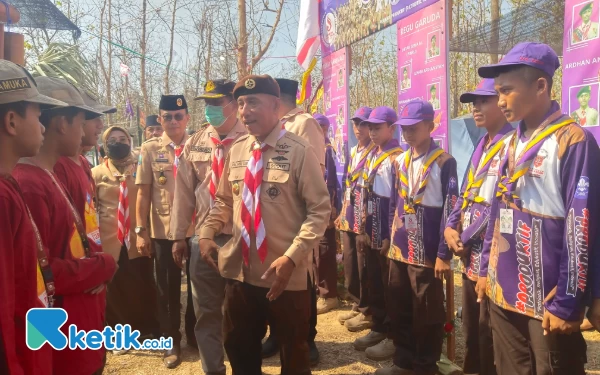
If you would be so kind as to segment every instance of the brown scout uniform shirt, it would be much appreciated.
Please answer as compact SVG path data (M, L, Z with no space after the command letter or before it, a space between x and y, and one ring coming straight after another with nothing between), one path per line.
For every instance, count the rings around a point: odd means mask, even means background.
M307 290L307 270L312 261L312 250L324 233L328 223L331 208L328 191L317 159L313 150L304 140L289 131L278 141L281 128L277 125L264 141L270 146L263 153L264 171L260 197L261 210L265 228L268 251L265 261L261 263L256 250L254 233L250 235L252 243L249 253L249 267L244 267L241 247L241 213L243 182L247 164L255 137L248 135L240 137L233 145L228 154L222 179L218 189L216 204L200 229L200 238L212 238L221 231L225 224L233 221L233 239L219 250L218 264L223 277L242 281L258 287L270 288L275 279L260 280L273 261L284 255L292 259L296 265L286 290Z
M156 239L174 239L170 230L170 219L172 211L173 196L175 189L174 163L175 157L175 150L171 145L173 142L164 131L161 137L153 138L143 143L141 147L135 184L138 185L151 185L150 220L150 237ZM193 226L190 225L187 235L190 236L193 234ZM166 179L164 184L159 183L161 175ZM187 141L187 133L184 137L183 142Z
M215 128L208 124L190 137L184 147L180 160L177 177L173 207L174 214L171 218L171 228L175 240L180 240L186 238L186 230L190 226L195 208L195 234L200 234L200 228L210 211L210 193L209 188L212 175L212 159L216 147L212 141L211 136L221 139ZM238 138L247 133L245 126L238 120L227 136ZM232 231L232 223L228 222L223 228L221 233L231 235ZM225 159L233 142L224 147L223 158Z
M299 108L295 108L283 117L282 120L287 131L297 135L306 141L314 150L320 165L324 167L325 165L325 145L324 136L321 128L317 121L309 114L305 113Z
M125 176L128 193L128 197L130 224L130 248L128 252L129 259L134 259L141 256L138 252L136 246L136 236L135 232L136 222L136 205L138 188L135 184L135 178L136 166L135 162L125 169L123 176L114 166L108 157L105 161L92 169L92 175L96 184L97 208L99 218L100 234L103 251L113 256L116 262L119 260L120 252L123 245L117 237L118 229L118 209L120 193L120 177ZM138 156L135 153L133 161Z

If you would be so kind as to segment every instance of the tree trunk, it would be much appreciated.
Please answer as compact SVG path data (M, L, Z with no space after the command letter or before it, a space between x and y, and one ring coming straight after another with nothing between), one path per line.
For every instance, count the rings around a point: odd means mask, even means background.
M143 112L146 117L149 113L149 106L148 93L146 83L146 62L145 58L146 54L146 47L147 43L146 36L146 22L147 0L142 0L142 27L140 45L140 52L142 56L140 63L140 83L143 99Z
M491 0L491 26L490 47L491 51L490 56L490 63L494 64L498 63L498 53L497 53L499 46L499 32L500 4L500 0Z
M245 0L238 0L238 7L239 29L239 40L237 50L238 79L242 78L248 74L248 60L247 56L248 52L248 38L246 22L246 5Z
M170 94L169 79L170 72L170 68L172 63L173 55L174 41L175 25L175 21L177 6L177 0L174 0L173 7L171 27L170 41L169 56L166 68L164 80L164 90L165 88L164 94Z

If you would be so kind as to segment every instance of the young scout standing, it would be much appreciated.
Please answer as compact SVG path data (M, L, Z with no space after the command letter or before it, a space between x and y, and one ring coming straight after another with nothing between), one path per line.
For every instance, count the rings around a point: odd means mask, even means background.
M299 85L298 81L287 79L275 79L280 88L280 100L279 115L286 130L297 135L306 141L313 149L321 166L323 173L325 173L325 144L323 135L320 126L310 114L306 113L296 105L296 97ZM315 365L318 363L320 355L315 343L317 319L317 294L316 287L310 288L311 296L311 310L309 336L308 336L311 364ZM279 345L275 338L276 334L271 334L272 328L271 328L269 337L263 345L263 358L271 357L276 354L279 349ZM312 282L310 275L307 278ZM312 274L312 267L309 272ZM280 152L284 155L284 150Z
M195 333L203 369L206 374L215 375L224 375L225 371L222 332L222 308L225 292L225 279L201 257L198 242L200 228L214 204L217 188L223 173L226 156L232 144L241 136L247 133L245 127L237 118L237 103L233 98L234 82L226 80L215 80L206 82L204 93L196 99L205 99L205 115L209 123L205 125L186 142L179 163L173 208L174 214L171 218L171 228L174 238L173 253L180 253L186 250L187 246L185 239L193 217L195 216L195 236L191 239L190 270L194 308L196 315ZM218 246L224 246L231 238L232 224L228 223L214 239ZM217 262L216 253L212 259Z
M413 100L403 107L397 124L401 126L403 137L410 148L395 160L399 169L390 206L390 218L392 243L388 255L390 259L388 293L392 297L388 299L388 312L391 320L392 334L396 348L392 367L375 371L377 375L432 375L437 373L437 363L441 354L443 338L443 325L446 319L444 306L443 277L449 272L452 255L444 241L443 233L447 219L458 197L456 160L442 150L431 137L430 133L434 128L434 109L430 103L420 100Z
M329 119L323 115L315 113L314 118L320 125L325 138L325 151L326 155L325 166L325 180L328 188L332 209L331 220L323 238L320 242L319 247L319 252L315 254L315 260L317 272L317 285L319 289L319 297L317 301L317 314L323 314L337 307L338 305L337 280L337 264L336 257L337 253L336 232L334 221L337 217L340 207L340 198L338 192L338 183L335 159L336 158L335 151L327 135L330 125Z
M359 143L351 149L345 180L345 188L342 200L342 207L340 215L336 222L336 227L340 231L342 244L344 264L345 286L354 301L352 310L339 315L338 320L352 331L358 331L370 328L372 324L372 318L368 311L368 296L366 263L364 257L364 253L357 251L356 242L357 235L361 234L365 217L363 199L364 186L363 177L363 172L368 156L376 146L370 139L367 121L372 109L368 107L360 107L355 113L352 119L354 133Z
M164 363L167 368L176 368L180 363L180 305L182 254L172 254L174 234L170 227L170 220L173 213L172 206L176 175L180 156L187 138L185 130L190 117L185 99L182 95L162 95L159 107L160 112L159 119L164 129L163 135L143 143L140 152L136 177L136 183L139 187L137 199L136 218L138 225L135 229L137 236L136 243L138 250L145 255L150 255L150 237L154 251L158 294L160 333L173 339L173 349L166 351L164 355ZM186 335L193 331L194 322L188 323L186 312ZM190 237L193 230L191 225L185 237ZM150 216L150 233L146 230ZM188 344L192 337L188 337ZM191 295L191 287L188 291ZM192 308L188 303L188 308Z
M22 189L25 202L29 208L40 235L54 277L55 289L54 307L64 308L68 314L68 319L61 329L66 334L71 323L84 331L97 330L102 331L104 327L104 315L103 292L104 286L114 275L116 264L112 256L96 251L91 247L85 229L84 223L69 193L53 172L54 166L60 157L73 157L79 154L83 134L82 129L86 114L98 113L86 105L76 89L64 80L53 78L39 77L37 83L41 93L67 103L68 107L55 109L43 110L40 119L45 128L45 138L40 151L35 157L22 158L12 173ZM52 371L56 374L77 375L101 373L104 367L105 349L95 350L53 350Z
M0 60L0 139L0 223L3 230L0 240L0 273L3 279L0 288L0 373L33 375L42 374L52 374L52 352L48 345L36 351L30 350L26 345L26 314L29 309L50 307L54 293L53 275L46 262L47 260L39 234L26 206L19 186L11 174L19 159L36 155L42 145L44 129L39 120L41 106L47 107L66 106L66 103L39 94L34 79L22 67L5 60Z
M484 79L475 91L462 94L459 100L463 103L472 103L472 112L476 126L484 129L488 132L479 142L470 160L470 164L462 188L461 195L448 220L444 234L447 243L451 251L463 260L462 321L466 348L463 369L465 374L495 375L495 371L488 303L487 299L477 301L476 285L480 269L483 242L488 223L491 203L495 197L499 167L508 143L514 131L498 106L498 94L494 91L494 79Z
M281 347L281 373L291 375L310 375L308 335L309 331L310 295L307 274L312 264L312 250L324 234L331 212L331 208L322 170L311 146L299 137L283 129L278 115L280 90L275 80L265 75L250 75L236 84L233 94L238 104L240 118L250 134L239 138L231 147L216 196L216 202L200 231L200 248L204 259L216 267L210 255L219 247L213 240L226 224L233 221L233 237L218 253L220 273L227 279L224 308L224 345L234 374L261 375L261 341L265 334L267 317Z
M597 167L600 162L598 146L593 138L576 124L572 118L563 115L557 102L551 100L552 78L560 60L548 45L535 43L518 43L499 64L479 67L479 75L485 78L495 78L495 88L499 95L498 104L509 122L520 121L517 130L511 139L500 172L497 198L493 202L488 229L486 234L480 279L487 277L487 294L492 303L490 307L497 370L500 375L561 374L585 374L586 344L579 330L583 312L583 297L587 282L591 240L599 228L589 219L597 217L597 207L592 201L598 189Z
M402 152L397 139L393 138L396 127L397 113L391 108L385 106L374 108L366 122L369 127L369 135L375 147L368 156L364 170L363 177L365 187L364 198L366 217L363 234L357 236L357 249L364 254L367 270L368 283L369 309L372 315L373 325L370 332L366 335L354 341L354 348L358 350L367 350L367 356L372 359L383 360L390 358L394 351L392 340L386 340L390 330L386 305L386 297L388 266L386 256L390 241L389 206L393 191L392 187L396 172L394 161Z

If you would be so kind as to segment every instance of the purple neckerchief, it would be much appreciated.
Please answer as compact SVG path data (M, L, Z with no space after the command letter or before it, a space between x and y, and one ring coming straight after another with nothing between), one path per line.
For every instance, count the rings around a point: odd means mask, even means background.
M374 148L371 152L371 155L366 158L370 160L369 165L368 182L371 182L382 163L373 167L372 168L372 163L378 159L382 154L387 152L394 148L399 148L399 143L397 139L392 138L386 145L382 147L382 151L379 151L379 147Z

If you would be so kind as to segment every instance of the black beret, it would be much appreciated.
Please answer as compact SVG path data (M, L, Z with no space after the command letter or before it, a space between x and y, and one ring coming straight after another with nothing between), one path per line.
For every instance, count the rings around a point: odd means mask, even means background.
M219 79L217 80L211 80L207 81L204 87L204 93L195 98L196 100L203 99L212 99L221 98L225 96L232 95L233 90L235 86L235 82L229 80L223 79Z
M256 94L268 94L276 97L280 97L280 88L276 81L270 75L248 75L239 81L236 85L233 91L233 95L236 100L241 96Z
M291 96L296 97L298 91L299 83L299 82L295 80L278 78L277 77L276 81L279 85L281 93L284 94Z
M182 109L188 109L187 105L184 95L162 95L160 100L159 109L161 110L174 111Z
M158 115L151 115L146 117L146 127L151 126L161 126L161 125L158 121Z

